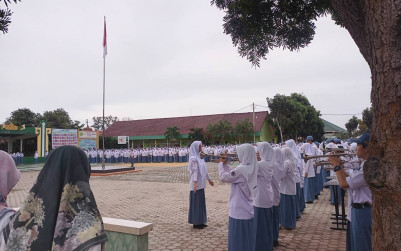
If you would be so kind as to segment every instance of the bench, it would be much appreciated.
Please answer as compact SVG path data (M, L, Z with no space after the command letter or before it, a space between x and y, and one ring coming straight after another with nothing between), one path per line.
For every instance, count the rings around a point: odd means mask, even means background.
M153 224L128 220L119 219L104 217L102 217L104 225L104 228L106 232L108 237L108 241L106 243L106 250L109 251L115 250L122 251L128 250L139 251L148 251L148 234L153 228Z

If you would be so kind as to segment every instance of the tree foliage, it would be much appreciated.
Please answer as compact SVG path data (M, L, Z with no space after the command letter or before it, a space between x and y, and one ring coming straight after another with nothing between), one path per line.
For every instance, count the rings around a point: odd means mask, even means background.
M63 108L59 108L53 111L45 111L43 114L43 118L47 123L47 127L63 129L82 129L84 126L84 124L81 124L80 121L74 120L71 119L68 113Z
M277 135L283 135L281 141L288 138L307 137L305 136L312 135L317 140L321 139L324 133L324 124L320 117L320 112L315 109L310 103L306 97L301 94L294 93L288 96L277 94L272 98L267 98L270 113L275 130Z
M362 113L362 120L366 127L366 131L369 132L371 131L372 127L373 119L373 115L372 108L366 108Z
M226 120L222 120L224 121L220 121L215 124L209 124L206 129L206 139L214 144L218 143L220 144L224 144L232 138L234 134L232 123Z
M205 136L204 138L205 133L203 129L204 128L191 128L189 134L189 138L195 141L200 141L204 142L205 138Z
M221 139L220 144L226 144L226 140L229 139L230 139L233 134L233 128L232 123L226 120L222 120L224 121L219 121L217 124L217 134L220 138Z
M6 9L4 9L0 8L0 31L4 34L8 32L8 27L11 22L11 19L12 13L10 9L9 11L8 4L12 2L9 0L3 0L4 4L6 5ZM13 0L13 2L18 3L16 2L21 0Z
M72 120L67 112L62 108L57 109L53 111L45 111L42 116L40 113L35 113L27 108L21 108L11 112L11 116L6 119L5 123L7 124L12 123L16 125L24 125L28 127L35 127L40 126L40 121L43 120L47 122L47 127L51 128L68 129L79 129L83 128L84 124L82 124L77 120Z
M165 134L164 133L166 140L167 138L167 144L170 140L171 143L171 141L175 141L180 135L179 128L176 126L172 127L167 127Z
M358 127L358 118L355 116L353 116L353 117L349 119L349 120L345 125L346 129L347 129L349 137L352 137L353 136L355 131Z
M90 126L93 127L94 129L101 130L103 129L103 117L94 117L92 118L93 124ZM116 121L118 121L118 117L114 117L111 115L105 117L104 122L105 130L110 126Z
M36 127L40 125L40 122L42 118L42 115L38 113L34 113L34 112L27 108L21 108L11 112L10 118L9 116L5 122L7 124L8 124L12 123L19 126L24 125L28 127Z
M247 142L249 138L251 133L255 130L253 130L253 125L249 120L247 117L246 119L238 121L234 126L233 128L234 130L234 136L235 136L238 143L243 143Z
M254 66L259 66L261 59L266 59L265 57L274 47L278 47L292 51L302 48L308 45L314 37L316 28L314 21L320 16L333 11L328 0L297 0L293 1L283 0L279 1L275 0L212 0L210 3L225 12L224 21L224 32L231 36L233 44L238 47L238 51L241 56L247 58Z
M205 136L205 138L209 144L210 143L215 144L216 142L216 138L218 129L217 128L217 124L209 124L206 129Z

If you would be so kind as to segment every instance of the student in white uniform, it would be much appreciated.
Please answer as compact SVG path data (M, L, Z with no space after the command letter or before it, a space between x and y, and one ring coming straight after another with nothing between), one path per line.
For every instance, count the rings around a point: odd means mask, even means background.
M222 182L231 183L230 189L229 210L228 251L251 251L255 249L254 220L254 209L252 204L257 184L258 165L255 151L252 145L248 144L242 144L237 148L238 157L241 164L234 169L231 169L226 163L228 158L219 157L219 177Z
M294 155L290 148L286 147L287 148L283 148L284 162L284 167L281 179L280 188L281 197L280 204L280 223L284 228L289 229L295 229L296 225L296 207L298 202L296 196L296 185L295 180L297 169L297 160Z
M265 142L257 142L258 166L257 185L253 201L254 209L255 242L255 251L273 250L273 209L274 195L272 187L273 171L275 163L273 149L269 143Z
M344 171L344 166L341 162L341 158L333 156L329 157L329 163L333 165L341 188L348 189L352 204L351 205L351 223L352 247L356 250L361 250L368 251L372 250L372 195L370 190L366 183L363 173L363 166L365 161L369 156L369 145L370 133L364 133L355 141L357 144L357 156L363 160L359 170L355 170L350 174Z
M188 223L193 224L193 228L202 229L208 225L206 225L207 221L206 206L205 195L206 179L212 187L215 184L211 181L207 171L206 165L204 161L200 158L200 153L202 145L202 141L195 141L191 144L190 151L190 157L188 165L188 169L190 177L190 195L189 202Z
M304 197L304 193L302 193L302 191L301 187L303 187L304 180L303 175L304 177L304 162L301 158L300 153L298 149L298 147L293 139L292 139L285 141L285 145L289 147L293 153L294 158L295 156L296 164L296 172L294 178L294 180L296 184L296 211L296 218L300 220L301 214L301 208L303 207L302 202L303 204L305 200Z
M304 170L304 194L306 203L313 203L316 193L316 185L315 172L313 164L314 161L315 160L311 159L306 162ZM305 155L310 156L317 155L315 148L314 149L312 145L313 143L313 137L311 136L306 137L307 142L302 146L302 150Z
M274 247L275 247L279 246L278 239L279 239L280 217L279 213L280 211L280 179L281 179L284 167L284 158L283 153L280 147L276 147L274 148L275 158L275 165L273 171L272 187L274 196L273 209L273 243Z

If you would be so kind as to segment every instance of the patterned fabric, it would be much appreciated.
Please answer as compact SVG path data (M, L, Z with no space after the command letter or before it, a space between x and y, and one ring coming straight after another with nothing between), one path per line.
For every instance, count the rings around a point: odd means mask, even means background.
M12 250L86 250L91 247L106 242L107 238L103 227L103 223L92 192L89 185L90 167L85 153L77 147L69 146L64 146L56 149L49 156L45 165L39 174L36 182L30 191L22 206L6 229L7 249Z

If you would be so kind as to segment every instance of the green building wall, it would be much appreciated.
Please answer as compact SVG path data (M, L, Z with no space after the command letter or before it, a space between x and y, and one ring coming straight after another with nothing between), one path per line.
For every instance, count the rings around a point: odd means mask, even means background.
M277 143L278 137L274 134L274 130L272 126L267 121L267 119L265 119L261 129L260 136L260 141L264 141Z

